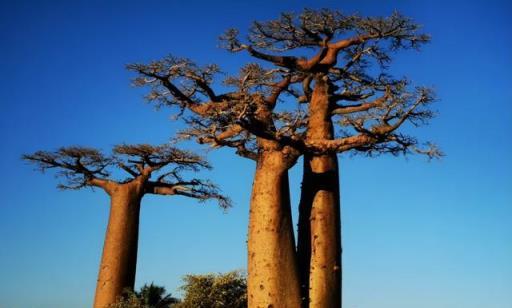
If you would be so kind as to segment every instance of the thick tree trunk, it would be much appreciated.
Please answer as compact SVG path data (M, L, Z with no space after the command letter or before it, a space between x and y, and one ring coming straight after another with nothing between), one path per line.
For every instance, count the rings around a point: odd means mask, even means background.
M94 303L94 308L103 308L115 302L125 288L129 288L133 289L134 285L136 269L139 225L140 205L142 195L139 189L130 183L118 185L110 192L111 198L110 214L99 272Z
M312 173L312 183L311 190L312 202L310 218L310 230L311 234L310 241L311 249L310 266L309 289L310 308L336 308L341 307L341 236L338 167L336 155L326 155L312 157L310 161Z
M327 155L305 155L304 160L304 175L300 207L299 229L300 239L307 242L299 243L298 247L301 260L301 271L307 272L309 258L309 277L303 274L303 286L309 284L309 290L303 290L303 296L309 299L309 308L336 308L341 307L341 234L339 186L338 163L336 153ZM318 139L333 139L333 126L331 118L329 102L329 87L324 81L319 79L316 83L310 104L310 113L307 138L311 140ZM300 225L305 223L309 216L309 226ZM309 241L305 239L309 230ZM305 250L309 247L310 256Z
M288 177L288 165L284 154L279 151L264 151L260 155L257 166L253 187L250 209L248 240L248 308L293 308L300 307L300 291L291 212Z

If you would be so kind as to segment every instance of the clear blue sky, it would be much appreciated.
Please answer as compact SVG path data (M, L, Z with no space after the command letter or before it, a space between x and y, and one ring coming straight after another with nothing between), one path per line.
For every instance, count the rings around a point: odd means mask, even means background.
M131 74L124 69L126 63L156 59L170 53L187 56L201 63L217 62L227 70L233 70L247 58L231 54L217 48L217 36L229 27L246 28L253 19L271 19L282 11L327 7L373 15L387 15L396 9L423 24L434 40L419 53L411 51L398 55L392 71L400 76L406 74L416 83L435 86L440 100L435 107L441 114L429 127L417 131L420 137L436 141L448 155L440 161L429 162L419 157L341 158L344 255L344 302L346 308L512 308L512 74L512 25L510 14L512 7L508 1L282 1L205 1L187 0L138 3L126 1L0 1L0 134L1 143L0 212L0 308L46 307L50 308L91 307L108 212L108 199L104 192L87 190L58 192L53 175L36 173L19 159L22 153L74 144L96 146L105 149L119 142L166 142L178 127L169 120L169 110L156 111L141 99L144 91L130 87ZM227 149L209 155L216 169L206 175L217 181L237 204L226 214L213 204L199 205L189 199L144 197L142 210L137 285L153 281L174 293L183 274L226 271L246 267L245 244L249 194L254 166L251 162L238 158ZM291 172L293 203L298 203L300 167Z

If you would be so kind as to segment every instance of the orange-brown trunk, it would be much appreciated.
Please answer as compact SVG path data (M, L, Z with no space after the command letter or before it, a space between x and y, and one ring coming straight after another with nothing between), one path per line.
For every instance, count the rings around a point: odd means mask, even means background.
M291 308L300 307L300 292L293 230L291 214L287 165L283 153L276 151L266 151L261 154L257 165L251 198L248 239L248 308Z
M309 289L310 308L336 308L341 307L341 235L340 212L339 190L338 167L336 155L313 156L310 161L312 182L311 195L312 203L310 217L310 241L311 249L310 266Z
M329 154L325 155L304 155L304 170L302 191L299 209L299 236L298 251L302 283L303 307L318 308L336 308L341 307L341 233L339 187L338 163L336 154ZM310 104L307 138L311 140L320 139L330 139L334 138L329 102L329 87L325 81L317 79Z
M122 293L125 288L133 289L134 285L136 269L139 225L140 205L142 196L138 190L128 187L124 184L117 187L111 194L111 202L110 213L98 278L94 303L94 308L104 308L115 302Z

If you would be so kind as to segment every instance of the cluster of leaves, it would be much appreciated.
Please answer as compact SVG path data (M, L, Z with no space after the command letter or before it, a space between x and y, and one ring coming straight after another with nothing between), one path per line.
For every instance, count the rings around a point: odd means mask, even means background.
M246 280L245 275L238 271L234 271L224 274L188 275L183 278L184 284L181 289L186 293L181 303L177 304L172 307L179 308L223 308L227 307L234 308L242 308L247 307Z
M140 291L136 292L128 290L123 295L116 303L112 304L109 308L227 308L243 308L247 307L246 278L244 274L239 271L234 271L223 274L187 275L183 278L184 285L180 288L184 292L184 296L182 300L171 296L171 294L166 294L165 288L157 286L153 284L143 286Z

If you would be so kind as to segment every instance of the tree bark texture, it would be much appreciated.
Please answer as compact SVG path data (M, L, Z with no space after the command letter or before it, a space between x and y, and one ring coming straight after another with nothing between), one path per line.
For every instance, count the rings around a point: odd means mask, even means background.
M341 308L341 297L342 293L341 284L341 228L338 163L336 153L326 155L304 155L304 172L301 199L299 207L299 238L298 251L302 283L302 295L310 305L304 303L302 307L319 308ZM334 137L329 100L329 86L324 80L317 79L310 103L308 130L307 136L308 140L323 139L333 139Z
M137 256L139 224L140 206L142 195L140 188L136 186L137 182L117 185L110 193L111 197L111 203L109 219L99 272L94 303L94 308L104 308L115 302L125 288L129 288L133 289L135 280Z
M285 155L280 151L262 150L257 165L251 199L248 238L248 308L293 308L300 307L300 290L291 212L288 177L288 164Z

